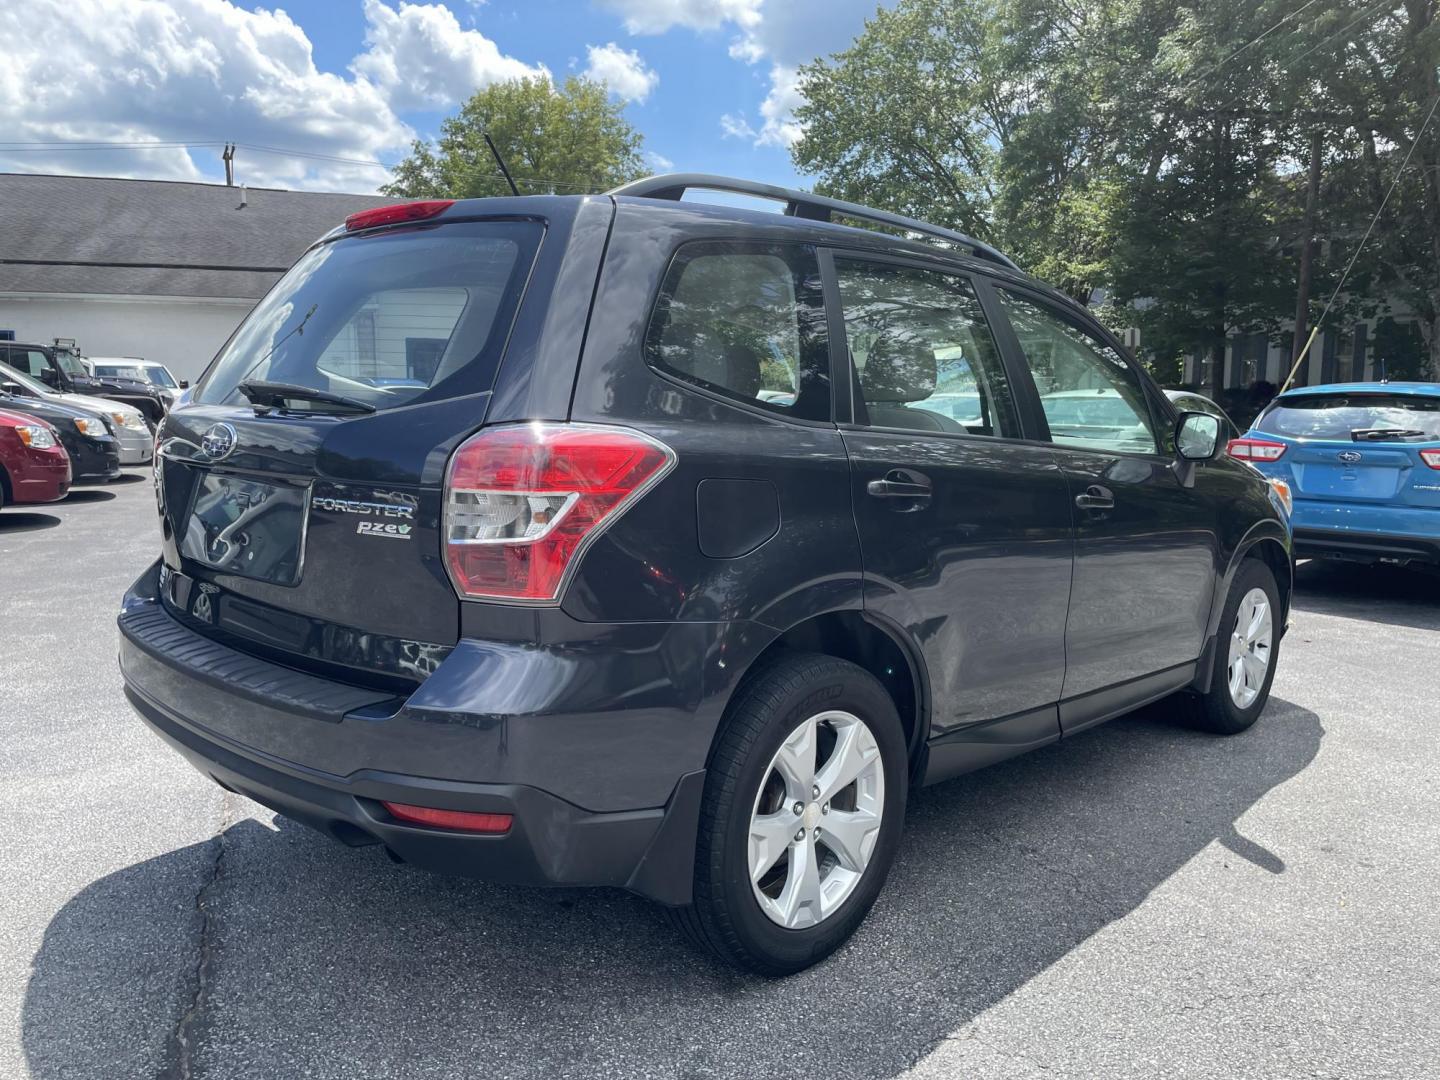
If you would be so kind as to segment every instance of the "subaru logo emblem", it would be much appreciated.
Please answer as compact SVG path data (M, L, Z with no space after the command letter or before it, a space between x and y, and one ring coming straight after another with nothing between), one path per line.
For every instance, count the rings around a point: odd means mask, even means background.
M219 460L225 458L234 450L238 435L230 423L217 423L207 430L202 438L200 447L203 454L212 460Z
M1341 461L1350 464L1356 463L1362 460L1363 455L1359 452L1351 450L1338 452L1337 458Z

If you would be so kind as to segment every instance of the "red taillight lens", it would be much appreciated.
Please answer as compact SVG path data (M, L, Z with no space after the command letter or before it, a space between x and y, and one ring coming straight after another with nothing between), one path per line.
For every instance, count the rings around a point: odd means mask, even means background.
M404 822L461 831L495 834L507 832L512 825L513 815L504 813L466 812L388 802L381 803L391 815Z
M1440 449L1425 449L1418 452L1426 465L1433 469L1440 470Z
M1287 448L1286 444L1272 441L1246 438L1230 440L1227 446L1227 454L1233 458L1249 461L1275 461L1283 456Z
M557 601L568 572L587 544L672 468L676 456L666 445L637 431L613 427L552 423L535 423L484 430L463 443L450 460L445 491L445 544L447 563L453 583L462 597L537 602Z
M454 200L425 200L389 205L358 212L345 218L346 231L356 231L393 223L423 220L436 216L453 205Z

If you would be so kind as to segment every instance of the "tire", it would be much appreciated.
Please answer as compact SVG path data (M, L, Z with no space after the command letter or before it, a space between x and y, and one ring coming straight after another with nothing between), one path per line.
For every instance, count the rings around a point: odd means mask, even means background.
M1254 724L1267 704L1278 660L1282 625L1278 588L1272 571L1259 559L1247 558L1239 565L1228 593L1216 637L1209 692L1187 695L1188 719L1196 728L1230 736L1245 731ZM1257 590L1263 594L1269 611L1268 646L1265 650L1263 675L1258 676L1252 661L1249 673L1242 672L1246 661L1241 658L1243 690L1237 695L1232 689L1232 643L1237 632L1246 633L1250 627L1239 627L1242 603L1250 611L1247 599ZM1244 652L1252 656L1257 653L1251 641L1244 642ZM1246 700L1253 690L1253 699Z
M824 959L852 935L878 897L896 853L908 792L908 755L904 732L890 695L874 677L856 665L825 655L786 653L748 679L730 705L707 772L698 829L692 904L671 911L673 921L697 946L734 965L767 976L791 975ZM808 750L815 767L808 804L794 813ZM763 864L774 854L772 865L752 884L751 859ZM813 795L828 774L832 782L822 794L834 799L835 806ZM851 770L840 768L841 759L859 774L854 783L838 784ZM800 736L802 729L815 733L808 744Z

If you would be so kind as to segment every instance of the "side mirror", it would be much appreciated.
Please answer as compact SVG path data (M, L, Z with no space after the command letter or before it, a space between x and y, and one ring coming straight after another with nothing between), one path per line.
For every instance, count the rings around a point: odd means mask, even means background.
M1175 444L1178 457L1184 461L1205 461L1214 458L1220 447L1221 423L1219 418L1208 413L1186 412L1181 414L1175 430Z
M189 380L181 379L179 382L179 388L182 390L187 389L191 386Z
M57 378L54 369L46 367L41 371L40 376L41 380L51 387L55 386Z

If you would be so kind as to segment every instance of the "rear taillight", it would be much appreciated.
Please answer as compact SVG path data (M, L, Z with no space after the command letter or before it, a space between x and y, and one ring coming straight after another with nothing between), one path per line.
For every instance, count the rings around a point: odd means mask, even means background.
M354 213L345 219L345 229L352 232L389 224L422 220L436 216L453 205L454 200L423 200L412 202L388 205Z
M552 602L558 599L567 576L591 541L670 470L676 458L672 450L657 440L631 429L560 423L533 423L484 430L467 440L453 455L447 472L445 496L445 555L452 582L461 597L528 602Z
M1283 456L1287 448L1286 444L1279 442L1248 438L1239 438L1228 441L1227 454L1233 458L1249 461L1275 461Z
M453 830L479 833L498 834L508 832L513 822L513 814L502 813L458 811L388 802L381 803L389 813L398 820L408 823Z
M1432 469L1440 470L1440 449L1425 449L1418 452L1426 465Z

